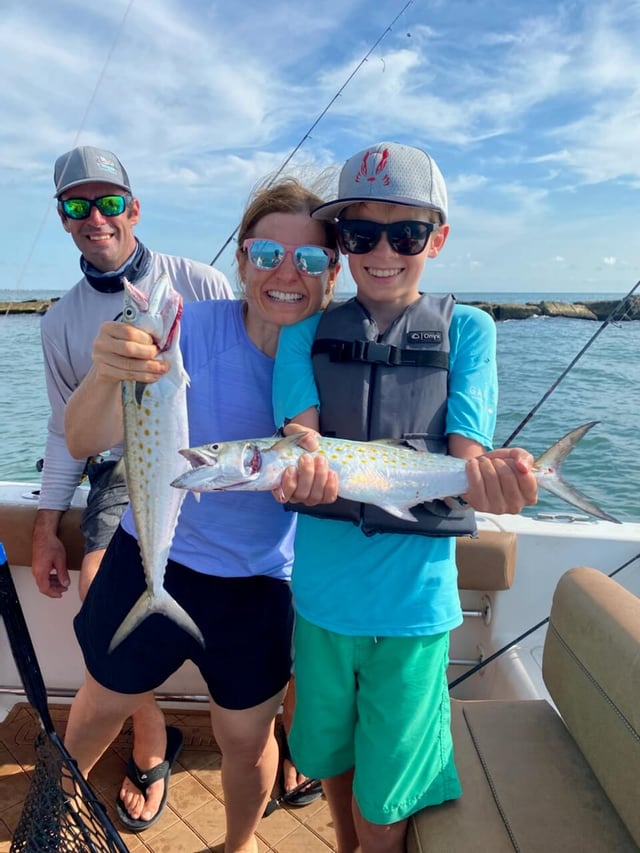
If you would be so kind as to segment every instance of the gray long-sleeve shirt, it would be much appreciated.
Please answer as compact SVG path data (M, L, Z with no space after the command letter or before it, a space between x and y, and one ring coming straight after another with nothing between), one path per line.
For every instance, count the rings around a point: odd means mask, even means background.
M68 508L83 471L86 461L74 459L68 452L64 437L64 410L70 396L91 368L93 343L101 324L105 321L119 319L123 305L123 292L103 293L94 289L84 277L44 315L41 324L41 333L47 390L51 408L45 452L39 503L39 509L64 510ZM151 252L151 265L147 275L157 279L163 270L167 272L176 290L181 293L185 302L221 298L233 298L232 290L225 276L213 267L190 259ZM122 445L110 449L111 458L119 458L122 454Z

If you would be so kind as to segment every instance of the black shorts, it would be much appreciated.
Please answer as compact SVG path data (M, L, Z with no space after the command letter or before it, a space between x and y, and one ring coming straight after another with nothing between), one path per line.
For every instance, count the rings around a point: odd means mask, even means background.
M129 502L124 469L124 460L106 460L100 462L90 463L87 468L87 474L90 484L87 506L83 514L81 525L85 546L85 554L98 550L106 549L119 524L121 517Z
M289 681L291 664L291 638L293 615L289 582L264 576L225 578L200 573L169 560L163 586L192 617L204 636L205 649L187 632L164 615L153 613L142 622L109 654L108 647L115 631L144 590L146 585L137 541L120 527L113 537L80 611L73 623L88 671L103 686L113 691L130 694L146 692L157 688L189 658L201 672L213 700L222 707L235 710L253 707L275 695Z

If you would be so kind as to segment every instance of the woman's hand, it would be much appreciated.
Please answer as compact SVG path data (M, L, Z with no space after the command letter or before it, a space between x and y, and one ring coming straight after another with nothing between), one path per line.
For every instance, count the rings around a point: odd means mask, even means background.
M338 479L337 474L329 469L326 458L310 454L317 450L319 433L307 427L291 423L284 428L285 435L290 435L296 432L303 432L308 434L301 440L301 445L311 453L300 456L297 467L291 466L284 471L280 486L272 491L276 500L281 503L291 502L312 506L323 503L332 503L338 498Z
M532 455L522 448L502 448L471 459L467 462L466 470L469 483L468 491L462 496L475 510L498 514L507 513L518 514L524 506L536 504L538 497L537 482L532 470L534 460Z
M165 374L169 367L163 359L157 358L158 348L149 334L129 324L115 321L110 321L102 324L94 341L92 356L96 378L114 381L128 380L145 383L155 382Z

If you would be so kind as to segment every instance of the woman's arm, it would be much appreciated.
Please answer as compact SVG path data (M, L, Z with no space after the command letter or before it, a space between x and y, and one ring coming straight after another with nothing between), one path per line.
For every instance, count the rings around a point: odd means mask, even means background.
M117 444L122 440L123 434L121 381L126 380L148 383L156 381L167 371L168 366L164 361L155 359L158 351L150 335L128 324L110 321L101 326L93 347L93 367L69 399L65 411L65 438L70 454L76 458L91 456Z

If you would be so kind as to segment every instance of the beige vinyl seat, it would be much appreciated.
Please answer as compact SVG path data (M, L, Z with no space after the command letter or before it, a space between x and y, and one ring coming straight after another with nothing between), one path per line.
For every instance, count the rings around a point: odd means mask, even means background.
M640 600L611 579L592 568L579 567L565 573L556 587L543 656L543 678L561 717L547 701L452 700L452 721L456 758L464 793L459 800L423 810L410 820L407 853L513 853L629 853L640 850Z
M30 567L32 556L32 534L37 511L37 502L27 504L23 503L7 504L0 506L0 540L4 543L9 564L13 567L23 566ZM84 552L84 544L80 526L83 510L79 508L74 507L69 509L62 515L58 534L66 549L69 570L80 570Z

